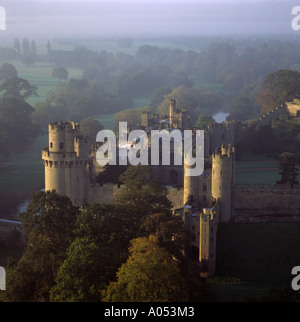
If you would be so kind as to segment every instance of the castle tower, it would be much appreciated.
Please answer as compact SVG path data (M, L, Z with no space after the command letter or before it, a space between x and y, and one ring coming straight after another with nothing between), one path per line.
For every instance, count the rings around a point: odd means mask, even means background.
M147 130L149 126L149 119L150 113L147 111L143 111L141 117L141 126L146 128Z
M200 223L199 240L199 260L201 268L201 276L206 277L210 277L215 273L216 265L216 246L218 223L218 215L217 217L219 203L218 203L212 208L204 208L200 214L200 220L199 218Z
M72 122L57 122L49 124L49 146L42 151L42 157L45 168L45 190L54 190L61 195L67 195L75 206L82 206L86 201L88 175L89 153L89 145L87 137L80 136L79 129L79 124Z
M210 154L214 153L215 149L223 144L229 144L233 146L235 145L234 139L235 125L234 121L225 121L227 122L220 123L216 123L209 125L208 124L209 142L209 154Z
M233 185L234 163L234 148L230 145L222 145L221 147L217 148L215 153L213 153L212 158L212 197L220 201L220 215L219 222L227 222L231 220L232 210L232 193Z
M174 115L176 108L176 100L172 99L170 101L169 121L169 127L172 128L173 128L174 116Z
M198 180L198 177L194 176L191 176L187 175L187 170L192 168L194 167L187 165L185 162L184 164L184 179L183 177L184 185L184 194L183 203L185 206L188 202L189 205L195 205L195 204L197 201Z

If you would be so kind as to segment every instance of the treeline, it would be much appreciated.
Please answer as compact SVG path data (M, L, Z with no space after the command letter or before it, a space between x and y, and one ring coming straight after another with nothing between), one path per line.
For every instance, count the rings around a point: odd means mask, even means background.
M201 48L201 51L164 48L147 45L140 46L135 54L130 55L123 52L111 53L104 51L96 51L81 47L76 47L72 50L56 50L49 41L43 54L39 53L35 42L24 39L21 41L15 40L12 50L17 56L23 59L27 56L31 56L36 60L46 61L54 64L62 69L67 74L67 68L79 68L83 70L82 78L77 80L71 79L48 93L46 101L36 104L33 116L35 122L44 127L50 122L59 119L71 119L75 121L79 121L92 115L118 112L132 108L134 99L140 97L153 97L149 108L162 115L166 114L166 96L176 98L179 108L183 108L188 110L192 118L197 120L200 114L212 115L220 110L230 112L229 118L243 121L255 118L265 109L262 104L257 98L263 80L271 73L281 69L300 71L300 61L297 54L300 50L300 42L284 40L265 40L261 39L251 40L233 40L235 39L205 41L205 46L200 45L202 39L195 39L194 48ZM0 60L5 57L0 55Z
M297 53L300 49L300 43L296 41L281 40L234 40L230 39L211 43L205 48L200 51L163 48L147 45L140 46L135 55L130 55L120 52L113 54L105 51L97 52L83 48L76 48L72 51L61 51L51 50L49 54L50 61L55 64L83 68L83 78L91 82L97 80L105 92L120 99L123 103L122 111L130 106L134 98L144 96L151 96L157 89L168 87L172 89L182 86L188 89L195 89L199 91L201 96L207 95L207 90L211 92L208 96L217 98L210 104L205 99L200 105L197 101L192 106L191 110L198 109L196 117L203 113L212 114L222 109L231 112L230 119L245 120L259 116L262 107L257 98L258 90L263 80L271 73L281 69L294 70L300 70L300 62ZM187 107L181 104L182 109ZM161 100L155 107L163 101Z

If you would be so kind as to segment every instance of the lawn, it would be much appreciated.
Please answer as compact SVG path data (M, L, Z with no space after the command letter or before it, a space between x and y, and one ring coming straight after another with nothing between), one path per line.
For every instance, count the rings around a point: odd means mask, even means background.
M235 184L276 184L276 182L280 179L280 175L278 174L278 170L252 170L248 170L238 171L238 169L235 173L234 180Z
M32 146L23 153L14 153L8 158L1 157L0 162L0 184L1 188L15 193L19 195L27 195L41 188L44 184L44 170L41 158L41 152L42 148L48 145L48 136L44 135L37 138Z
M104 129L114 130L114 115L117 113L113 113L109 114L98 114L93 116L94 119L99 121L104 127ZM146 106L149 106L151 101L151 97L141 97L143 98L138 98L134 100L133 105L131 108L133 109L142 108Z
M32 104L34 106L35 103L46 100L47 94L49 91L53 89L59 85L59 81L51 76L52 71L55 66L54 64L38 62L33 66L27 66L23 65L20 61L13 61L9 63L14 65L18 72L18 77L23 78L29 81L31 85L37 86L38 90L37 91L38 97L32 97L28 99L28 103ZM74 78L81 78L82 74L82 70L73 68L67 68L69 75L69 79ZM63 83L68 81L62 81Z
M241 161L235 161L235 176L234 178L235 184L274 184L280 179L279 170L278 171L279 166L279 162L273 159L269 159L263 156L257 156L258 160L257 159Z
M299 231L300 227L300 223L253 223L249 224L227 224L219 225L218 231L217 244L216 272L215 277L211 279L213 289L217 290L219 295L222 300L249 298L259 298L267 290L273 286L280 285L284 285L289 286L292 279L291 271L294 266L299 266L300 260L300 236ZM237 285L232 285L224 283L216 282L216 277L226 277L237 278L247 283Z

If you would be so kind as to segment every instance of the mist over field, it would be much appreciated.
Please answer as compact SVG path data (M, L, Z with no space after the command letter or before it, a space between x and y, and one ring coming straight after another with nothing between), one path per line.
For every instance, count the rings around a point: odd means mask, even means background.
M1 34L2 37L29 35L36 37L59 37L66 36L70 37L95 36L145 36L222 35L262 35L280 33L280 34L295 33L291 27L292 16L291 10L297 3L293 1L278 1L228 2L176 1L141 1L137 2L131 1L54 1L44 0L37 1L5 0L0 3L7 11L7 32Z

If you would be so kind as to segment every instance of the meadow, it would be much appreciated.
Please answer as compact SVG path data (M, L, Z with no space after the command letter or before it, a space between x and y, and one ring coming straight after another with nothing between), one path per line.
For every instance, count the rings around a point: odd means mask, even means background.
M292 279L291 271L294 266L298 266L300 262L300 234L299 236L300 223L250 223L248 224L225 224L219 225L217 241L216 275L208 281L213 289L217 291L220 301L239 300L246 299L259 300L270 288L284 286L289 287Z
M9 157L0 157L0 191L4 198L0 198L0 209L7 208L5 204L16 202L19 203L28 198L31 194L44 186L44 171L41 159L41 151L43 147L48 145L48 139L47 135L41 135L34 141L33 145L29 147L23 152L17 152L11 153ZM47 93L59 85L58 79L53 78L51 74L55 65L47 63L38 62L33 66L25 66L19 61L10 61L16 68L18 72L18 77L23 78L29 81L31 85L37 86L37 97L32 97L27 100L33 107L37 102L46 101ZM80 78L82 74L82 70L72 68L68 68L69 78Z
M235 166L235 173L234 180L235 184L274 184L280 179L279 170L279 161L272 159L267 159L263 160L254 160L236 161ZM257 156L258 159L264 156Z
M38 97L32 97L27 100L29 104L33 106L38 102L46 100L47 94L49 91L53 89L59 85L59 80L52 77L52 71L55 66L56 65L42 62L36 62L34 66L28 66L24 65L19 61L11 61L10 63L14 65L18 72L18 77L23 78L29 81L31 85L37 86L37 91ZM73 68L67 68L69 75L69 79L73 78L77 79L82 77L82 70ZM62 80L61 83L68 82Z

